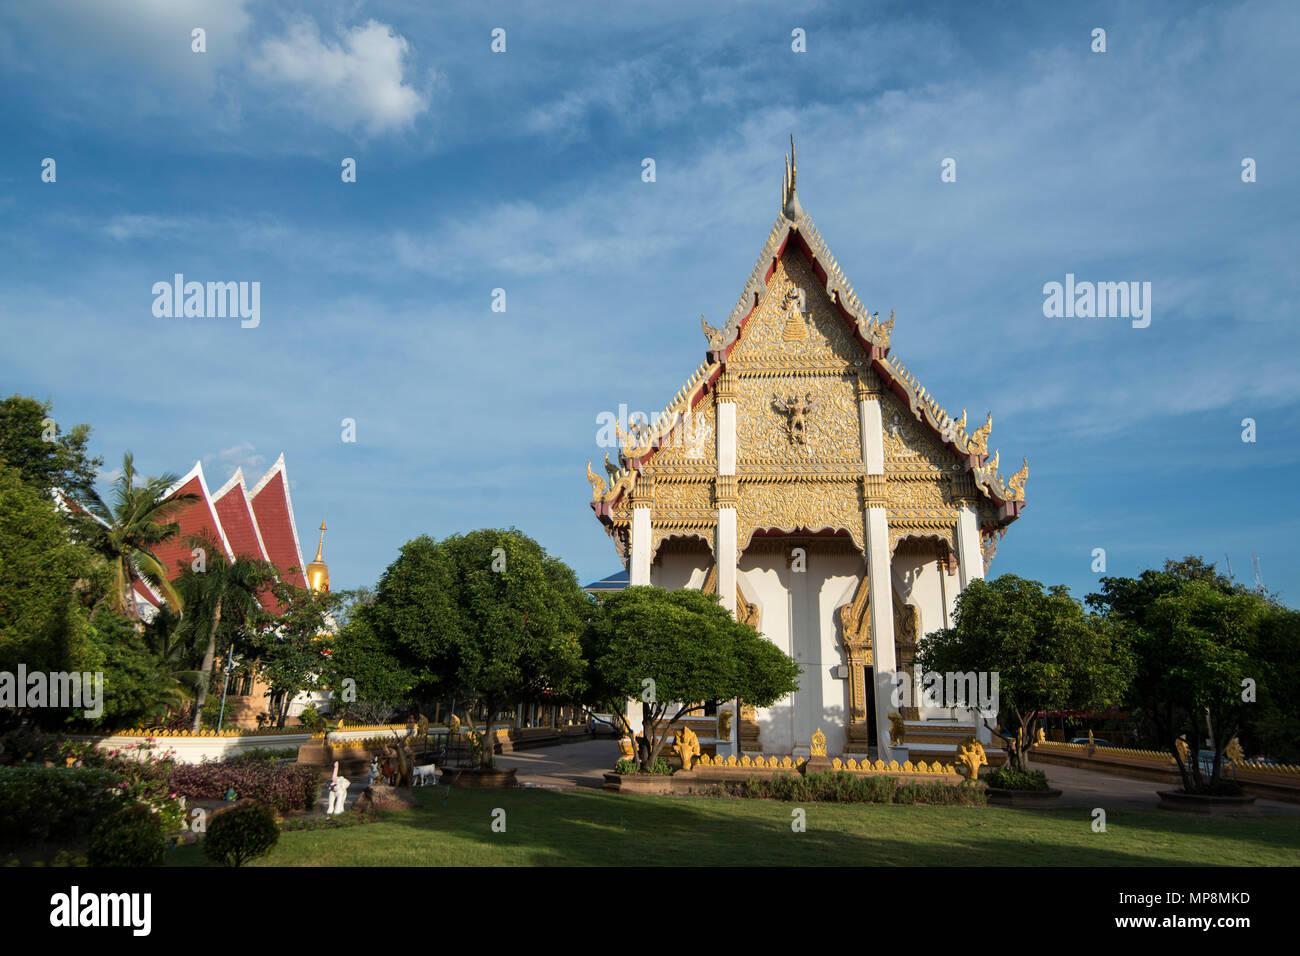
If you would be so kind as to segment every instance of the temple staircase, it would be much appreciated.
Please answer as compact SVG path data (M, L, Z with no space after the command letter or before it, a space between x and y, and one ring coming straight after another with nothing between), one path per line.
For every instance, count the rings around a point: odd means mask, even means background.
M960 743L977 734L975 724L943 720L908 720L903 723L905 727L904 744L908 751L908 758L914 763L922 761L929 763L939 760L943 763L954 763ZM1001 748L1001 739L995 736L992 743L983 744L990 767L1002 766L1006 759L1006 754Z

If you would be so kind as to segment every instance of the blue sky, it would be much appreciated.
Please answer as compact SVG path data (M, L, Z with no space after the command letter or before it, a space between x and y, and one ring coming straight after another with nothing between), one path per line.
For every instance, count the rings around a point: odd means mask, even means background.
M108 469L130 448L144 472L184 471L201 458L214 487L240 463L253 478L285 452L305 551L322 516L334 588L372 584L408 538L514 524L593 581L618 567L612 544L589 512L585 461L599 462L596 415L610 409L661 410L704 356L699 313L718 326L731 310L778 211L782 158L791 132L799 145L799 196L864 303L896 314L893 351L952 413L991 411L1005 474L1029 456L1028 506L1002 542L993 568L1089 592L1093 548L1105 548L1108 574L1128 574L1190 552L1232 565L1248 581L1253 550L1267 585L1295 606L1300 588L1293 478L1300 453L1300 328L1296 327L1300 12L1294 3L1185 4L849 4L742 3L634 5L208 0L51 0L0 4L0 390L51 398L61 423L89 422ZM1152 282L1152 321L1044 318L1042 286L1070 273L1082 280ZM152 285L179 272L196 281L260 281L262 321L154 317ZM342 158L357 160L357 183L341 183ZM940 182L943 158L957 160L957 182ZM41 182L43 158L57 160L57 182ZM507 312L491 312L492 289L506 289ZM341 419L356 419L356 443L341 441ZM206 30L206 53L191 52L192 28ZM1256 160L1257 182L1242 183L1242 158ZM506 53L490 51L492 29L506 30ZM1095 27L1106 29L1106 53L1090 51ZM642 182L642 158L656 159L656 182ZM791 51L793 29L806 30L807 53ZM1245 417L1256 420L1257 441L1241 441Z

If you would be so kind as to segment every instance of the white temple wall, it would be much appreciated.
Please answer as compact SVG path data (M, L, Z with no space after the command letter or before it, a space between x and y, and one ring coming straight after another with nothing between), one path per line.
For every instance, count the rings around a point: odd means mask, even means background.
M896 550L892 565L893 578L896 589L905 602L916 607L918 612L918 635L919 647L924 645L926 634L950 626L951 617L947 597L948 592L955 594L957 590L957 576L947 574L945 564L939 560L938 546L927 543L904 543ZM924 708L919 700L915 700L921 719L951 719L955 713L949 708Z
M650 585L670 590L684 588L701 589L705 583L712 558L711 553L702 542L698 550L662 549L650 569Z
M845 729L848 701L848 683L834 674L844 660L838 626L838 608L850 601L865 566L858 553L820 551L815 546L807 547L806 571L788 569L786 553L769 551L742 556L738 571L746 597L760 606L762 634L798 662L802 670L799 690L788 699L757 711L761 745L764 752L808 755L812 735L820 728L827 737L828 754L842 754L846 739Z

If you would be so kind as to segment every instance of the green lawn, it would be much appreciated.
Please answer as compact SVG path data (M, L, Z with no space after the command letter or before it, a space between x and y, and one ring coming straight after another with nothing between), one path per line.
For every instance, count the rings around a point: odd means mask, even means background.
M881 805L806 804L807 832L791 832L792 804L753 800L616 795L593 791L416 789L423 805L419 810L391 813L372 823L343 829L283 833L275 852L255 865L296 866L769 865L1023 865L1028 866L1295 865L1300 859L1300 815L1210 820L1163 811L1116 811L1108 815L1107 833L1093 833L1088 809L1039 810ZM180 847L171 854L172 865L208 865L199 847ZM493 809L506 810L506 833L492 832Z

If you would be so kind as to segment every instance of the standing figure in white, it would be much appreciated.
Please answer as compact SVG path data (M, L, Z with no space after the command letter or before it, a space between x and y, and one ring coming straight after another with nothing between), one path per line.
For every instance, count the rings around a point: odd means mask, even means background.
M329 789L329 798L327 814L343 814L347 791L351 782L338 774L338 763L335 761Z

